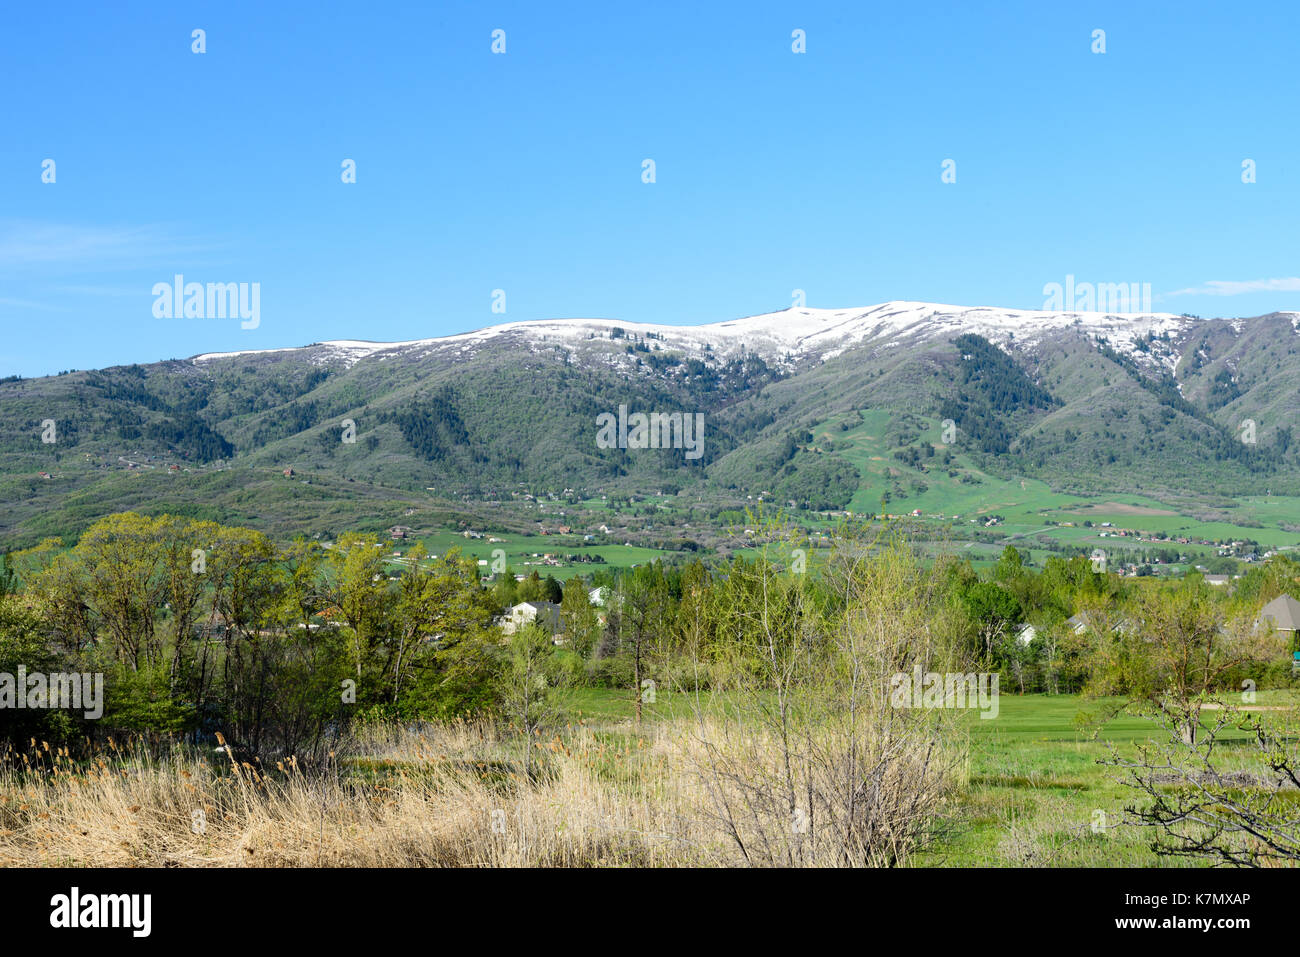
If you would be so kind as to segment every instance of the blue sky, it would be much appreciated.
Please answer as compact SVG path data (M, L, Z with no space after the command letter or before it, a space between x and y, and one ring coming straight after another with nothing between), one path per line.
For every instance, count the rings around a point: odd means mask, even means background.
M6 78L0 177L0 374L34 375L227 350L272 348L340 338L395 340L456 333L502 321L575 316L692 324L781 309L803 288L809 306L844 307L900 299L1040 309L1046 282L1150 282L1158 310L1241 317L1300 306L1295 230L1300 189L1300 131L1294 49L1300 18L1294 3L957 3L337 4L69 2L54 15L38 5L10 5L0 43ZM155 318L152 287L180 273L189 281L260 283L260 325L246 331L233 319ZM506 290L506 315L492 314L492 290ZM492 54L492 30L505 30L506 54ZM341 182L343 160L357 162L357 183ZM807 53L792 53L792 30L805 30ZM1255 160L1257 182L1242 183L1242 160ZM206 31L206 53L192 53L192 30ZM956 183L941 182L943 160L956 161ZM656 182L641 182L645 158L655 160ZM55 183L42 183L43 160L55 160ZM1106 53L1092 53L1095 29L1105 30Z

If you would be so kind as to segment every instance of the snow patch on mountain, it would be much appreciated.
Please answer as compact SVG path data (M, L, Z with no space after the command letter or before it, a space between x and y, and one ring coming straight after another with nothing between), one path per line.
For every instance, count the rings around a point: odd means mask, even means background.
M549 345L577 349L588 346L624 355L632 340L703 357L709 350L722 359L748 351L782 364L804 359L830 359L855 346L867 343L898 345L907 340L923 342L974 332L999 345L1033 346L1045 335L1072 327L1090 336L1103 336L1117 352L1145 355L1135 346L1139 339L1175 332L1196 320L1170 314L1118 314L1032 311L897 301L864 308L832 309L798 308L695 326L625 322L609 319L560 319L512 322L455 335L388 343L359 340L333 340L300 348L313 350L312 362L352 365L364 358L421 357L448 352L468 357L487 344L515 339L526 341L532 350ZM192 359L197 362L295 350L274 349L204 354Z

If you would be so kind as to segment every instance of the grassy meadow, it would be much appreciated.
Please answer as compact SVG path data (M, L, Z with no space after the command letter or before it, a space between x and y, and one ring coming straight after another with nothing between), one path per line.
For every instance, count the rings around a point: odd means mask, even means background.
M564 729L533 744L537 774L522 774L518 737L489 724L463 722L363 727L336 748L323 766L307 769L288 759L269 768L206 749L174 749L156 756L143 741L100 743L89 763L38 741L0 763L0 866L724 866L745 863L715 817L704 787L695 696L664 691L646 706L639 731L628 692L586 688L566 695ZM1145 720L1124 716L1091 730L1079 726L1080 713L1115 701L1089 702L1076 696L1002 695L995 720L965 719L964 764L927 844L905 862L909 866L1137 866L1190 866L1152 853L1147 833L1125 822L1124 807L1137 796L1122 783L1122 771L1100 765L1112 745L1123 756L1157 730ZM1296 704L1283 693L1260 693L1260 705ZM1243 737L1227 734L1220 747L1229 752Z

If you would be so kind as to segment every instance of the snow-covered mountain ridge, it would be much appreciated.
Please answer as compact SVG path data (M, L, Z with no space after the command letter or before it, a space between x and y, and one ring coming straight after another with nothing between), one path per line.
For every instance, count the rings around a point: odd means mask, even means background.
M710 351L720 357L751 351L769 360L829 359L858 344L875 344L882 347L975 333L999 345L1030 347L1045 335L1071 327L1090 337L1102 336L1119 352L1133 354L1137 340L1172 335L1205 320L1165 313L1051 312L896 301L863 308L830 309L798 308L695 326L627 322L611 319L561 319L508 322L467 333L398 342L334 340L297 348L314 350L313 361L352 364L364 358L421 357L434 354L470 356L481 347L502 340L528 344L535 349L557 346L614 345L622 352L630 338L651 340L663 349L681 350L701 357ZM292 351L296 348L202 354L190 361L202 362L239 356Z

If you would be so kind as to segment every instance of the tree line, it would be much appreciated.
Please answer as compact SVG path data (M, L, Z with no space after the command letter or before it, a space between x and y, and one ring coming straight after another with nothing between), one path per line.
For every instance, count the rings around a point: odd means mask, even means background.
M766 528L758 540L772 543L726 560L660 561L568 580L502 573L484 580L477 563L454 550L434 558L416 544L394 563L390 544L366 534L347 534L329 545L301 540L277 544L255 530L175 517L124 513L99 520L71 547L56 539L6 557L0 609L0 671L92 672L106 675L105 714L93 723L67 711L16 711L0 733L14 740L37 734L62 741L123 731L204 740L218 733L251 753L307 753L326 746L353 721L444 719L477 715L527 725L556 691L586 685L622 688L640 717L647 690L699 692L772 691L789 672L775 667L792 646L824 668L864 602L878 601L879 574L864 571L888 557L905 592L915 597L919 647L894 647L878 674L922 664L927 670L996 672L1004 691L1120 695L1155 701L1176 688L1184 701L1251 680L1261 687L1291 682L1286 641L1256 620L1265 600L1298 590L1300 565L1280 557L1251 569L1230 592L1207 586L1198 574L1181 581L1125 579L1095 567L1086 556L1053 556L1036 572L1013 547L985 574L952 555L924 562L905 541L870 524L840 530L831 548L816 548L790 529ZM504 612L519 601L550 601L560 605L556 627L528 626L508 637L499 625Z

